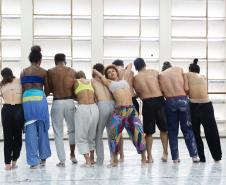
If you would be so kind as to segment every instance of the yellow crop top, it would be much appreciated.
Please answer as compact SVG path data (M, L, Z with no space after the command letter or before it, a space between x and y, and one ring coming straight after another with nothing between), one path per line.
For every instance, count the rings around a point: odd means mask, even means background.
M83 83L79 80L77 80L78 84L78 86L75 90L75 92L74 90L75 94L77 94L82 91L85 90L90 90L94 92L94 90L90 81L88 84Z

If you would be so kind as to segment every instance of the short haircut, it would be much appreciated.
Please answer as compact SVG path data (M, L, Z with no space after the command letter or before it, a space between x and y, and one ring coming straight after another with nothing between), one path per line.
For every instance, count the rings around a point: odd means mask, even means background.
M136 58L134 61L134 65L136 70L138 71L142 70L146 65L145 62L143 58Z
M190 64L189 67L189 71L192 72L199 73L200 72L200 68L198 64L196 63L198 63L198 59L196 58L192 61L194 62Z
M106 67L105 70L105 76L108 80L109 78L107 72L109 69L114 69L116 71L117 75L118 76L119 76L119 72L116 66L114 65L110 65Z
M162 71L164 71L169 68L172 67L171 63L169 61L165 61L163 64L162 69Z
M66 59L66 58L65 54L61 53L57 53L54 58L54 60L56 65L60 63L65 63Z
M86 76L85 73L81 70L77 72L76 73L76 79L78 79L85 78L86 80Z
M119 59L116 60L111 63L115 65L117 66L121 66L124 67L124 61Z
M103 76L104 74L104 65L100 63L98 63L94 65L93 68L94 69L101 73Z

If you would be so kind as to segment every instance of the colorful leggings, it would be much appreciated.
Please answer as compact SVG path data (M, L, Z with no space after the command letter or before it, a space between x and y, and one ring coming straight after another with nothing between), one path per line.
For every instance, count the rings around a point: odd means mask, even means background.
M110 146L111 152L116 155L119 151L120 146L119 145L119 141L122 134L122 132L124 128L125 127L129 136L132 140L133 143L136 148L139 155L142 151L146 149L145 138L143 130L143 126L133 105L129 105L131 106L124 106L116 107L112 116L110 128Z

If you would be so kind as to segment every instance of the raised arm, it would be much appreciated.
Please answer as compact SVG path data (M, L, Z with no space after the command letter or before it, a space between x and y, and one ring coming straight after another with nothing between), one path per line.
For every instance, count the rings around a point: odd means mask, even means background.
M183 73L184 83L184 89L187 95L189 94L189 89L188 78L187 74L188 75L187 73Z
M132 63L129 63L126 67L123 77L124 80L129 81L130 76L132 69Z
M106 86L108 87L110 82L110 80L106 79L104 75L103 75L99 72L97 70L93 69L93 74L97 76L99 79L100 77L101 82Z

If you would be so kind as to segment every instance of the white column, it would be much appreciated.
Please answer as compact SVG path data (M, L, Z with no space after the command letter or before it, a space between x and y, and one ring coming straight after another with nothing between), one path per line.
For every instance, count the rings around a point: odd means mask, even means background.
M29 56L31 45L32 47L33 41L33 5L32 0L21 0L21 62L21 68L23 68L29 65L28 54Z
M160 67L161 67L163 62L166 61L171 61L171 0L160 0Z
M225 48L224 59L225 57L226 58L226 41L225 39ZM224 17L226 17L226 2L225 0L225 4L224 7L225 5L225 10L224 15L225 13ZM225 35L224 35L226 38L226 19L225 22ZM226 63L226 59L225 60Z
M91 59L93 64L103 62L103 0L92 0L92 38L91 55Z

